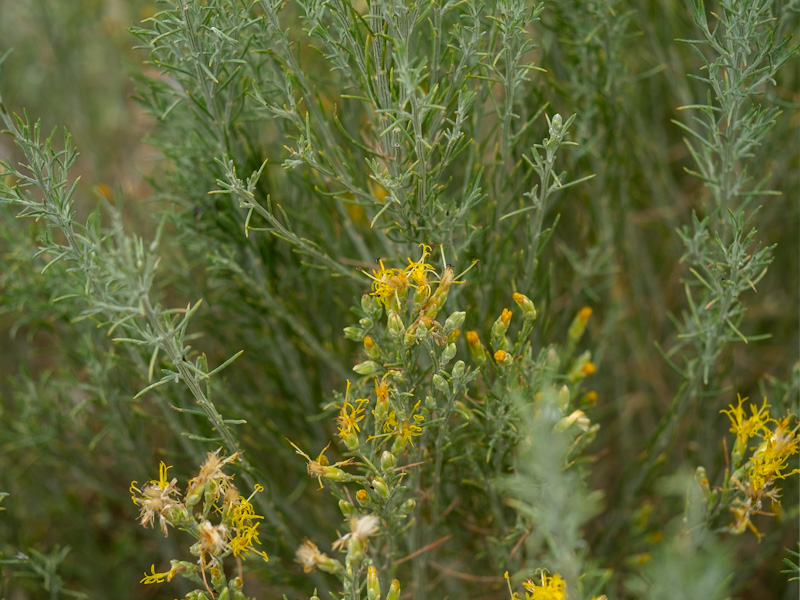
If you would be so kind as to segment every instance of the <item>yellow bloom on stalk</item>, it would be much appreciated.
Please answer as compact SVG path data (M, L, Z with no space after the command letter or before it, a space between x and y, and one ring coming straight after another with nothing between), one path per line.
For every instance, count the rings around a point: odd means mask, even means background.
M420 404L419 400L412 409L410 414L398 424L396 411L391 411L386 420L383 426L383 431L395 435L397 439L396 443L399 449L404 448L409 442L413 447L413 437L422 435L422 429L418 424L425 420L423 415L414 414Z
M144 573L144 578L139 583L148 584L161 583L165 581L170 581L174 575L174 569L170 569L170 571L159 573L155 572L154 563L151 567L151 574Z
M731 403L728 410L724 409L719 412L727 414L731 421L732 425L729 431L736 433L738 439L742 444L759 433L764 434L770 434L767 424L773 420L770 416L768 410L769 406L765 397L762 407L758 410L754 404L750 405L752 416L746 419L745 412L742 406L747 399L738 397L738 406L734 407Z
M383 305L388 306L395 299L399 300L399 293L406 290L409 284L407 273L396 268L387 269L384 265L382 259L378 259L378 263L380 267L378 270L373 269L372 275L366 274L373 280L370 295L378 298Z
M354 431L361 432L358 423L365 418L364 409L364 405L369 401L366 399L357 399L355 406L346 400L341 407L339 416L335 419L339 422L339 437L345 437L349 435Z
M756 450L752 457L752 465L748 474L751 484L755 490L760 490L776 479L784 479L789 476L800 472L800 469L795 469L788 472L782 472L788 468L787 463L789 457L797 453L800 441L797 437L798 426L789 431L789 422L791 417L788 415L780 421L775 421L777 426Z
M538 584L531 580L527 580L522 584L529 593L526 596L528 600L564 600L567 598L566 591L566 583L558 573L551 576L546 575L545 571L541 569L540 574L542 583Z
M240 556L244 559L251 553L257 554L263 558L265 562L270 560L266 552L256 549L253 544L260 544L257 530L259 523L254 522L264 517L257 514L248 499L241 498L237 506L233 509L233 513L231 519L231 525L236 533L235 537L231 538L230 543L230 547L234 556Z
M407 276L407 279L411 281L413 286L427 299L431 294L431 290L430 286L427 282L427 273L436 273L432 266L424 261L430 254L431 250L430 246L423 244L419 244L422 249L422 255L418 262L413 261L409 258L409 264L404 270Z
M413 261L408 257L409 264L403 269L393 268L386 268L382 260L378 258L379 269L372 269L372 275L364 272L372 281L372 290L369 295L376 296L385 307L395 300L399 303L409 286L415 288L422 297L427 298L431 295L431 288L427 281L428 273L436 274L434 268L424 260L430 255L431 247L421 243L422 255L418 261Z

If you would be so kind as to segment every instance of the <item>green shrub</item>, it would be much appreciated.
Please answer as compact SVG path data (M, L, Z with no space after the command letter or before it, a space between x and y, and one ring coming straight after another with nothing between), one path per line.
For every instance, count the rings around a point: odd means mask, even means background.
M2 411L2 592L96 597L231 598L271 597L416 598L524 596L529 599L791 597L798 589L779 570L797 539L798 487L784 481L798 472L798 205L788 192L798 187L796 87L796 47L786 34L799 26L796 5L764 0L722 0L719 5L621 2L463 2L165 0L141 9L146 18L131 30L146 65L132 69L138 109L91 94L97 71L88 68L72 94L90 99L87 116L59 102L58 82L39 79L7 52L0 62L13 76L0 79L15 105L36 93L35 112L76 123L92 155L80 160L68 132L45 134L36 118L0 103L3 122L1 307L6 342ZM19 53L36 57L46 31L108 49L101 66L120 54L90 24L102 11L88 1L86 12L25 13L24 24L41 24ZM119 129L120 151L94 121L121 112L132 116ZM56 59L81 73L67 50ZM136 143L145 114L146 145ZM112 177L139 185L109 186Z

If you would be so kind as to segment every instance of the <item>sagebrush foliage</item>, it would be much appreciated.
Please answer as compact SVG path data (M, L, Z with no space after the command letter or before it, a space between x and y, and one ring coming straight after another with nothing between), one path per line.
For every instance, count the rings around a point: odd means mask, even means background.
M13 108L37 92L36 112L48 112L41 95L80 97L92 76L76 77L76 91L40 89L29 75L5 97L0 178L3 259L0 274L1 325L10 333L2 373L2 514L3 592L39 582L54 596L230 598L330 596L348 598L520 597L532 599L790 597L797 589L780 574L782 548L796 543L796 487L798 388L797 202L797 84L796 7L768 0L677 3L466 1L459 2L166 0L141 6L143 20L131 29L145 64L134 69L135 99L148 118L146 141L159 160L135 176L142 145L117 154L108 138L81 145L94 158L83 167L68 133L45 134L36 118ZM77 4L52 14L72 28L53 44L55 62L78 69L65 40L119 20ZM45 12L15 17L54 32ZM79 135L102 136L104 129L80 116ZM141 523L171 534L162 541L134 525L138 509ZM151 184L111 189L115 177ZM47 50L22 40L22 57ZM140 125L132 120L120 139L135 139ZM18 70L15 54L4 54L0 66Z

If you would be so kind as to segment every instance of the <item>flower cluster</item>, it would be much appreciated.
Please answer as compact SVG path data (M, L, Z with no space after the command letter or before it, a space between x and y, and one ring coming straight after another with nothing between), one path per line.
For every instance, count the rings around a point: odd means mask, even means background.
M223 458L218 451L209 453L198 474L189 481L186 493L182 497L176 479L167 480L168 466L161 461L159 478L139 488L134 480L131 484L132 501L140 508L140 523L146 527L158 520L161 530L168 535L168 525L189 532L197 541L189 550L198 559L195 564L183 561L173 560L169 571L156 573L154 564L141 581L146 584L170 581L177 573L195 581L201 581L213 596L226 590L236 598L240 591L241 581L237 577L229 582L224 575L222 563L224 558L230 555L244 560L253 553L268 561L268 555L260 548L258 527L263 517L257 514L251 502L252 496L244 498L233 484L233 476L224 472L222 468L239 459L239 452ZM257 485L254 494L264 489Z
M525 589L525 600L568 600L567 586L566 582L560 574L556 573L551 576L543 569L537 570L539 577L539 582L528 579L524 580L522 584ZM504 576L507 582L512 600L520 600L520 595L512 590L509 575L507 571ZM606 595L592 597L592 600L606 600Z
M779 419L772 418L769 411L770 406L765 399L760 409L751 403L749 417L742 406L747 399L739 397L737 405L721 411L727 415L731 422L730 431L737 435L732 454L732 471L730 482L739 493L730 508L734 515L733 533L741 533L749 528L760 540L761 534L751 521L752 514L768 514L761 511L766 499L779 506L780 490L777 486L778 481L800 472L797 468L791 469L788 464L789 458L798 452L800 441L797 434L800 428L795 415L788 414ZM757 443L751 444L754 439Z
M420 259L416 261L408 260L409 264L403 269L385 267L382 260L378 261L380 269L373 269L372 275L367 274L373 281L371 295L378 298L383 305L399 310L407 295L409 286L415 290L415 304L420 303L431 296L431 288L428 282L428 274L432 272L435 276L435 271L431 265L424 261L430 256L431 247L421 243L422 253Z

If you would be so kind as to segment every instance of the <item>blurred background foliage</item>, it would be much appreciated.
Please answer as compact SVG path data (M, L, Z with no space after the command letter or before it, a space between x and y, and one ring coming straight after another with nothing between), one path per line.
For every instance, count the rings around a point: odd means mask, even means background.
M413 254L417 242L446 243L447 259L465 268L473 258L480 261L448 305L468 312L467 328L486 332L517 286L541 309L534 342L544 345L565 328L582 305L596 311L588 329L598 371L591 382L599 398L592 418L603 426L592 450L591 487L606 490L606 509L585 535L604 566L624 573L633 555L647 553L648 526L635 536L614 526L650 511L655 522L678 506L652 486L659 476L702 463L719 481L724 465L721 443L729 424L718 412L737 396L768 397L777 415L797 406L800 148L798 142L800 84L796 59L781 71L762 102L783 108L765 144L755 148L748 167L784 195L765 197L757 221L759 240L777 246L771 267L747 300L746 335L770 334L769 339L727 347L700 400L683 417L646 487L649 504L626 497L626 479L683 382L656 349L675 346L676 320L687 305L683 281L689 278L677 229L690 223L692 210L707 214L709 191L686 171L693 163L674 120L687 121L677 107L705 102L707 88L686 75L699 73L703 62L678 38L699 38L688 2L570 1L547 4L528 32L534 45L521 54L545 71L530 71L512 108L521 118L506 125L492 110L491 86L475 101L485 120L468 123L471 145L442 174L442 199L432 214L385 214L370 228L387 191L376 184L364 162L385 118L343 95L342 78L310 45L323 45L303 32L303 6L290 4L280 16L292 51L281 55L282 38L274 30L244 25L240 3L217 16L219 31L242 26L235 43L218 39L220 56L246 56L247 67L233 62L216 65L231 81L211 94L196 73L164 71L199 49L165 46L162 53L143 50L158 26L141 21L162 8L143 1L96 0L0 2L0 53L13 48L0 81L7 109L42 119L44 130L67 125L80 152L79 219L107 201L121 209L127 227L149 237L162 215L167 215L158 292L168 306L204 301L191 326L212 366L243 348L246 355L211 384L211 395L223 415L249 422L238 430L250 461L275 476L268 487L286 528L269 528L261 538L273 559L248 581L248 594L268 598L308 587L291 557L297 540L340 518L307 480L285 435L304 448L324 446L334 428L323 411L361 354L359 346L344 339L342 329L356 320L350 308L369 286L356 268L371 268L377 256L394 261ZM35 548L64 559L58 571L66 587L96 597L173 597L181 588L140 587L141 572L160 556L177 556L177 535L163 540L138 527L127 490L131 479L149 479L162 458L187 478L208 446L174 432L209 435L206 421L175 408L192 406L185 389L168 386L133 400L146 383L147 366L89 320L73 320L77 309L62 297L58 276L41 277L42 259L33 260L37 228L5 206L0 213L0 376L0 491L9 492L0 515L0 548L6 557ZM554 195L544 217L547 227L559 218L549 244L531 270L525 229L519 220L498 218L525 205L523 194L532 188L521 156L548 134L544 114L578 115L570 134L578 146L560 153L559 166L570 178L596 177ZM779 574L781 549L797 539L797 488L786 487L781 515L764 525L765 540L741 538L735 586L738 598L793 598L798 590ZM232 158L242 179L268 161L258 188L282 207L295 233L338 262L341 269L311 268L316 259L278 238L255 231L243 237L246 213L225 195L208 195L224 177L223 154ZM301 110L329 120L315 135L343 153L326 157L344 170L352 190L289 152L302 149L301 130L285 101L293 97ZM776 39L800 30L800 12L793 2L775 2L783 17ZM10 598L45 597L3 572L4 590ZM15 154L6 136L0 138L0 156ZM176 100L180 88L194 94L192 102ZM630 597L621 583L608 598ZM342 131L364 136L351 144ZM300 160L293 170L280 168L286 161ZM489 597L484 589L468 597Z

